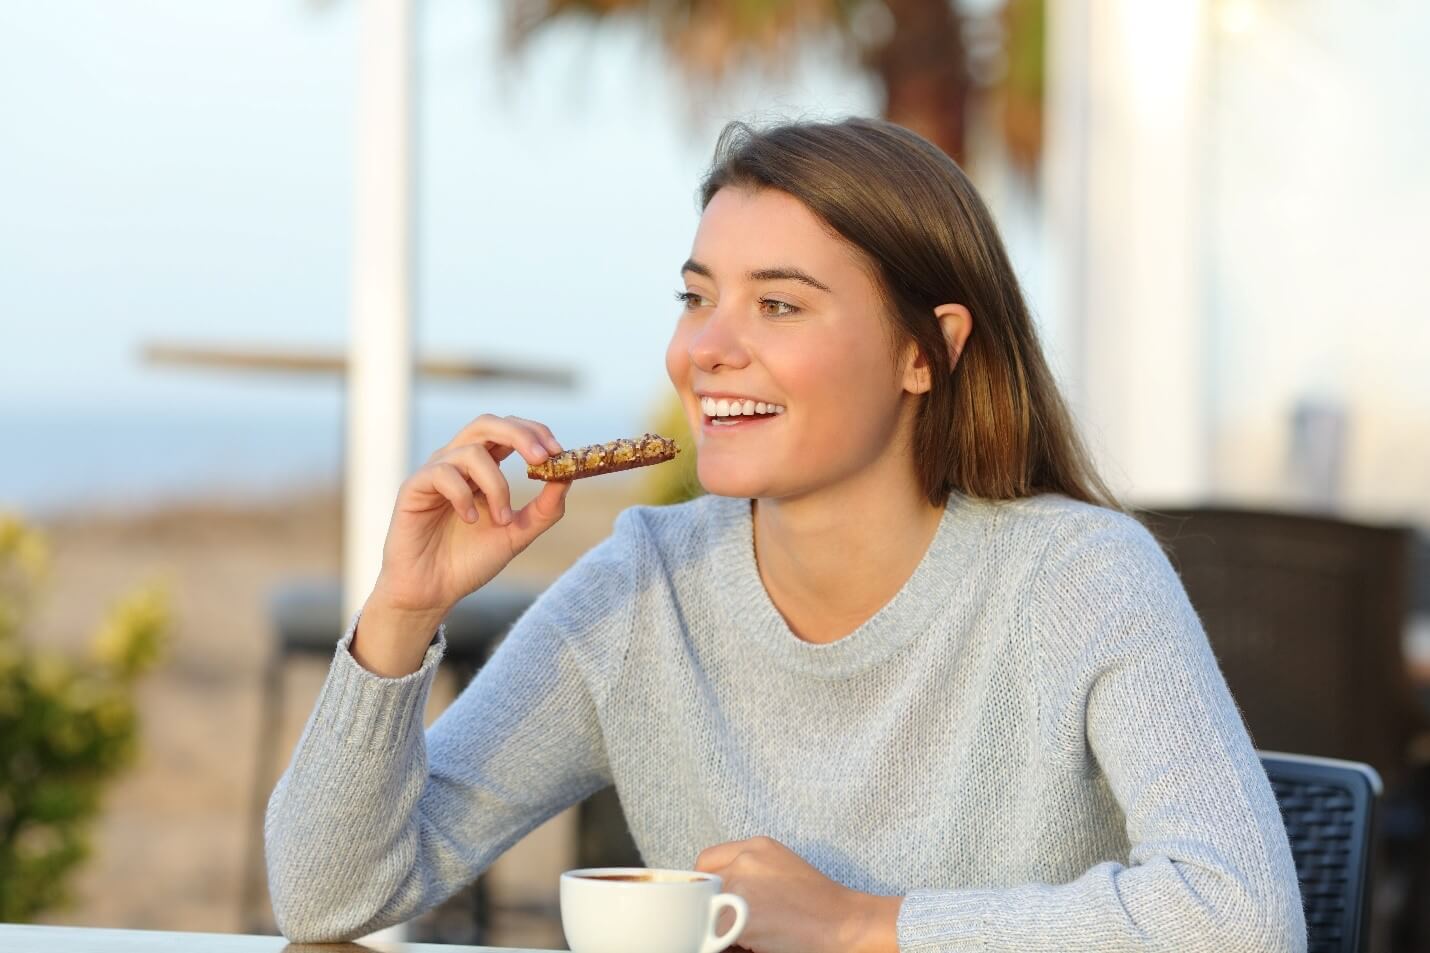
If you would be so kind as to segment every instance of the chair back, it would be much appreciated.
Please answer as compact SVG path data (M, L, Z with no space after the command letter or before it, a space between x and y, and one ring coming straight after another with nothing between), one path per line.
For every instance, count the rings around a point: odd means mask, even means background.
M1372 767L1363 763L1261 750L1260 757L1280 806L1295 862L1308 931L1308 953L1356 953L1366 948L1369 919L1369 873L1374 806L1382 790L1381 779Z
M1256 746L1370 763L1393 788L1406 772L1406 752L1412 738L1428 726L1407 670L1404 645L1411 531L1398 527L1364 525L1321 516L1224 508L1158 509L1136 514L1163 545L1203 623L1211 645Z

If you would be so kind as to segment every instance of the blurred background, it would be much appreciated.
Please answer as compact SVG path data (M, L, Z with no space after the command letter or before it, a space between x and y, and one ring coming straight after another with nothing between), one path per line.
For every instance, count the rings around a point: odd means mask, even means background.
M1388 782L1373 939L1378 949L1430 949L1425 851L1430 673L1430 324L1420 287L1430 209L1427 4L1406 0L1096 0L750 0L718 4L616 0L48 0L0 0L0 514L0 731L9 755L0 789L0 920L224 932L272 930L257 864L256 811L302 728L343 621L367 593L398 481L474 416L487 412L541 419L568 448L674 424L662 357L678 311L671 299L699 217L695 191L724 122L882 115L913 128L961 160L994 212L1033 306L1048 353L1104 471L1131 505L1189 520L1210 512L1299 519L1297 531L1329 533L1273 552L1269 577L1217 567L1204 596L1194 566L1180 563L1258 744L1368 761ZM591 832L612 822L609 805L561 815L504 857L468 906L411 928L415 937L559 946L554 875L604 847ZM505 574L517 607L604 535L623 506L680 498L683 481L628 475L577 487L566 519ZM1266 676L1236 674L1238 626L1251 615L1275 621L1256 663L1286 673L1297 655L1318 659L1273 698ZM473 615L471 665L479 664L505 615ZM1261 593L1216 624L1233 577ZM1322 725L1294 716L1316 696L1340 704ZM460 664L433 695L429 721L461 685ZM1378 531L1374 560L1344 541L1357 528ZM1281 538L1265 521L1250 524L1253 541ZM1387 713L1357 734L1371 699ZM531 487L508 466L519 501Z

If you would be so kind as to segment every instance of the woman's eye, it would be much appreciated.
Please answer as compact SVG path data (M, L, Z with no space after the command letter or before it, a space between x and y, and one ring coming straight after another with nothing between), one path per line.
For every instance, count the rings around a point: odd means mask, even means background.
M699 301L703 300L702 296L696 293L685 291L676 291L675 296L676 300L682 302L685 310L689 311L693 309Z
M787 302L771 299L759 299L758 303L761 309L761 313L769 317L787 317L798 313L801 309ZM686 291L675 291L675 299L683 304L685 312L691 311L703 304L708 304L708 300L698 293Z
M767 316L778 317L790 316L798 312L799 308L789 303L772 299L761 299L759 303L763 306L773 306L786 309L782 311L764 311Z

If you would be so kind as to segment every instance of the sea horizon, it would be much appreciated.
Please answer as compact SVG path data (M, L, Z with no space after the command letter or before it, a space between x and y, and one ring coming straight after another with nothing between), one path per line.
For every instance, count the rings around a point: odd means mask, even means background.
M341 484L342 408L338 399L314 399L286 407L195 406L162 408L65 407L27 408L0 405L0 512L13 511L28 519L53 517L76 511L153 508L170 502L266 500L293 492ZM655 408L618 400L544 396L501 400L418 400L415 405L410 469L415 469L477 413L518 414L547 424L566 447L635 435L649 429Z

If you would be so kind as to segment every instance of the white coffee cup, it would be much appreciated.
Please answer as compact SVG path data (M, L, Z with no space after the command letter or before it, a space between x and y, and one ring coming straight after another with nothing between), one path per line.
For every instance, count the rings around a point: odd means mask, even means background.
M635 868L589 868L564 872L560 879L560 907L563 928L571 953L718 953L734 942L747 922L748 907L740 896L720 892L722 879L715 875L683 870ZM715 930L718 915L726 908L733 910L736 919L729 929L717 936Z

